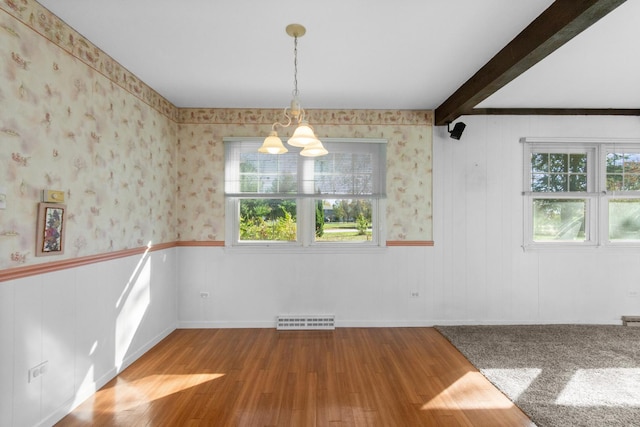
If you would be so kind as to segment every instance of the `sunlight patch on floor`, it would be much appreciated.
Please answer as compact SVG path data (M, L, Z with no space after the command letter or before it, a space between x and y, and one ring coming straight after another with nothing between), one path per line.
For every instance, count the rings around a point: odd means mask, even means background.
M154 401L216 379L224 376L223 372L210 374L164 375L152 375L132 381L127 381L121 377L117 377L117 386L104 388L96 393L94 411L103 413L125 411L133 409L143 405L148 405Z
M512 402L504 396L497 402L493 387L479 372L468 372L421 407L422 410L449 410L452 406L451 402L461 410L486 409L489 407L496 409L508 409L514 406ZM486 383L486 387L478 387L481 382Z
M499 385L500 389L507 395L512 397L515 402L529 387L542 371L540 368L511 368L509 369L481 369L482 373L493 383Z
M555 403L561 405L579 407L640 407L640 368L601 368L599 369L578 369L559 395Z

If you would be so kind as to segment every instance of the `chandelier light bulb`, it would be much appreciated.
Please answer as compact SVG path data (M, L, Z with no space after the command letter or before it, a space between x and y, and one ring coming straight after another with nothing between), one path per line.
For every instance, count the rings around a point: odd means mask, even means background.
M306 120L303 120L299 125L294 132L293 136L286 142L290 145L296 147L305 147L315 143L320 143L313 130Z
M265 139L262 145L258 150L260 153L275 154L283 154L289 151L283 144L282 141L278 136L276 131L271 131L269 136Z
M321 142L321 141L316 139L316 142L306 146L299 154L306 157L315 157L324 155L328 154L328 152Z

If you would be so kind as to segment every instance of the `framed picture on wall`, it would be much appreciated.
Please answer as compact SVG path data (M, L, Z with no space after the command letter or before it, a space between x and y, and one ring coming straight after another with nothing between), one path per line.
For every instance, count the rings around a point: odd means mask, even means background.
M59 255L64 253L65 215L66 206L64 204L44 203L39 203L38 208L36 251L36 256Z

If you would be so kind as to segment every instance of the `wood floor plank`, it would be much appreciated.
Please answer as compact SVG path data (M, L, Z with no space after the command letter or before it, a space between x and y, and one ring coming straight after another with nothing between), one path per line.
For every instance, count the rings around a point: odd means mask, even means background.
M445 339L434 328L340 328L333 331L279 331L272 329L230 329L176 330L57 424L62 427L99 425L104 426L310 426L331 427L380 426L531 426L529 419L491 384Z

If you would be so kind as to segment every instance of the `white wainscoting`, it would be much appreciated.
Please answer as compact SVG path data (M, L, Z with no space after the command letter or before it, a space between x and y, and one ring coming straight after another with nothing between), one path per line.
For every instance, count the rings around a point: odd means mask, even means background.
M246 252L213 247L181 248L179 256L179 318L181 327L275 327L277 314L335 314L336 326L425 326L424 313L432 311L428 276L434 268L427 257L428 247L391 247L364 253L264 253L254 250ZM410 298L410 292L419 292L419 298ZM209 298L202 298L201 293L209 293Z
M177 327L176 281L176 248L164 250L0 283L0 426L17 426L52 425ZM29 383L27 371L45 360L47 364L46 373Z

